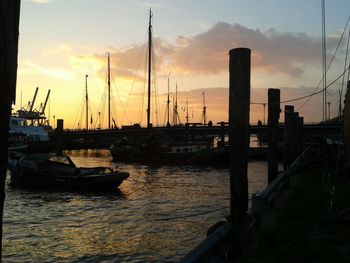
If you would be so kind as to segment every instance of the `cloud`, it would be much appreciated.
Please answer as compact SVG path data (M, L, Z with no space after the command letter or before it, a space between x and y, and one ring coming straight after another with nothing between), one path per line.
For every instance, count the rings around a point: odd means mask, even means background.
M102 60L95 56L73 56L69 58L70 60L71 65L72 69L82 74L82 73L86 74L89 73L100 72L103 67L104 63ZM100 77L104 78L103 76Z
M309 65L319 61L320 56L317 47L321 45L319 39L308 36L302 33L298 34L286 33L282 33L272 29L262 32L257 29L250 29L238 24L233 25L223 22L219 22L207 31L190 38L186 38L186 45L175 49L173 58L175 64L188 71L194 72L198 74L215 74L227 70L228 58L228 51L233 48L240 47L247 47L252 49L252 65L255 70L263 72L280 72L294 77L299 76L303 73L303 69L300 65ZM180 42L184 43L184 37L181 37Z
M46 4L52 2L52 0L27 0L25 1L32 2L42 4Z
M66 44L62 44L60 45L54 46L47 49L42 52L43 57L44 56L59 55L64 54L71 53L73 49L71 45Z
M191 75L213 75L227 72L228 68L228 53L230 49L238 47L249 47L252 51L252 66L254 71L259 73L280 74L293 78L301 77L304 72L309 68L314 67L315 64L320 64L321 53L321 39L307 35L303 33L291 33L279 32L272 28L268 30L264 31L257 29L253 29L237 24L230 24L223 22L218 22L207 30L194 36L179 36L173 41L160 38L154 39L153 45L155 50L154 59L157 63L157 69L166 72L173 71L174 68L179 73ZM112 72L117 76L124 78L135 78L139 80L143 80L145 76L141 69L145 70L146 66L147 48L145 44L135 44L122 48L115 48L111 54ZM337 42L337 37L334 36L329 38L327 47L331 50ZM106 55L96 54L95 57L105 60Z
M30 61L25 61L25 64L30 68L26 69L22 69L22 71L19 71L23 74L33 74L38 73L46 75L52 77L60 79L69 80L74 80L74 76L68 71L64 69L56 68L51 68L43 67L33 63L29 62Z

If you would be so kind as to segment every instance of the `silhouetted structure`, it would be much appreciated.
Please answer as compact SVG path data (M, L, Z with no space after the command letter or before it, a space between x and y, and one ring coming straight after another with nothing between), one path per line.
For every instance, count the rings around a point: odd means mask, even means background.
M18 43L20 8L20 0L0 0L0 85L2 93L0 97L0 136L1 140L0 147L0 196L1 220L0 233L1 237L0 244L0 260L2 256L2 223L5 194L4 189L7 169L8 155L8 141L9 121L9 117L11 113L11 105L15 100L16 88L17 66Z
M247 177L249 137L249 119L250 97L250 68L251 64L250 60L251 50L247 48L238 48L230 50L229 71L229 116L230 130L229 134L230 146L230 201L231 210L230 213L231 219L234 223L238 223L242 222L246 215L248 208L248 181Z
M268 182L269 184L277 177L278 173L278 129L280 110L280 89L268 89L268 146L269 144L268 153Z

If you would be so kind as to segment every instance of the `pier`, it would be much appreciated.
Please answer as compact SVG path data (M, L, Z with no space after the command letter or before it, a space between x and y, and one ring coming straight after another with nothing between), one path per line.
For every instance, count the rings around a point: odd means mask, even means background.
M84 130L76 130L64 129L62 134L63 138L63 149L78 149L101 148L108 148L119 138L131 136L148 134L150 132L149 128L144 128L137 126L130 126L130 127L118 129ZM229 132L229 124L224 122L222 124L210 126L195 125L187 125L171 127L153 127L151 131L159 131L172 136L178 133L185 133L191 136L208 136L217 137L228 136ZM320 124L306 124L303 125L303 132L307 141L321 136L324 129L327 128L330 135L339 136L342 125L338 123ZM263 135L267 134L268 125L249 125L249 135ZM278 126L278 135L282 137L284 129L284 124L280 123ZM54 143L58 134L54 131L50 133L50 138Z
M253 195L249 207L247 176L247 150L249 146L246 139L247 133L251 134L253 129L244 128L249 119L249 109L250 69L250 50L239 48L230 50L230 119L235 121L230 125L233 130L230 134L230 215L227 221L218 222L208 230L206 238L182 258L182 263L209 262L271 262L271 259L285 262L314 261L318 260L345 262L350 256L328 240L340 240L347 244L347 236L342 234L344 226L349 224L349 209L343 198L349 194L348 169L342 141L342 123L335 125L305 125L303 117L294 111L294 106L285 104L284 113L285 122L282 126L278 124L280 112L280 90L268 89L268 127L255 127L255 131L268 136L268 186L262 191ZM278 141L283 141L283 170L279 170L277 158ZM321 250L326 251L330 248L333 254L322 254ZM346 128L349 121L344 117ZM349 95L350 85L349 80L347 95ZM344 113L346 117L349 111L347 108ZM346 183L345 188L340 182ZM307 251L304 246L312 250Z
M130 77L130 68L115 52L123 55L124 50L118 47L108 54L108 72L106 76L108 88L108 129L103 129L103 111L98 111L99 129L94 129L89 99L94 96L94 81L88 94L88 77L102 76L101 69L85 73L85 129L81 129L82 119L77 122L79 129L66 129L65 125L63 104L54 107L60 118L53 117L55 130L50 125L50 113L45 117L46 104L50 110L49 91L44 102L37 111L33 106L38 92L38 87L28 108L16 112L30 122L30 126L49 130L50 148L45 150L46 155L14 152L8 145L11 104L15 100L16 87L20 0L2 0L0 7L0 62L0 80L4 93L0 100L1 132L0 221L0 261L43 262L108 262L176 262L181 259L182 263L243 262L348 262L350 258L350 207L350 81L347 80L347 94L342 111L342 95L339 89L339 114L331 120L330 100L327 102L327 89L341 78L349 78L348 53L342 73L333 83L325 76L332 63L325 63L330 48L326 51L325 34L322 45L323 61L322 91L315 89L311 94L286 101L280 101L284 85L275 79L267 84L267 102L251 102L251 58L256 58L263 78L252 81L253 85L268 79L287 75L291 88L299 86L291 79L314 72L306 70L317 60L311 56L307 58L310 62L290 58L299 52L304 56L314 50L319 40L306 34L280 33L280 28L264 32L257 28L253 30L223 22L193 36L184 36L173 43L159 38L152 42L152 12L149 13L148 34L148 95L147 108L139 107L147 115L147 119L132 120L116 119L119 123L146 123L144 128L140 124L118 127L111 113L111 70ZM178 64L183 58L183 68L196 82L196 70L202 79L193 85L215 87L212 83L201 84L210 79L217 80L210 72L222 73L217 59L221 46L234 44L235 48L229 50L229 117L227 122L207 122L207 107L203 90L202 123L190 123L188 100L185 107L181 107L187 123L181 124L178 114L177 89L173 97L173 121L171 122L170 96L168 79L167 109L162 128L152 116L153 111L159 112L151 97L156 81L151 77L152 62L160 55L152 52L152 46L159 43L181 59L164 58L165 66ZM318 123L305 123L302 107L313 96L322 92L323 120ZM202 167L191 161L198 152L226 154L214 156L224 163L226 168L210 167L215 158L207 158ZM43 73L72 80L77 76L53 73L53 64L39 65L29 56L29 66ZM264 123L253 124L250 118L253 103L264 107ZM129 160L117 159L111 147L114 143L118 150L125 146ZM252 144L265 155L263 161L251 162ZM84 27L93 41L93 27L88 23L91 17L86 17ZM67 11L65 20L56 19L67 29L64 21L78 21L78 13L70 18ZM38 138L19 132L27 146ZM141 164L137 161L148 157L162 165ZM34 22L40 12L22 17ZM76 52L80 46L74 42L66 51ZM66 11L71 7L62 5L62 9L55 4L53 9ZM165 162L166 158L182 162L170 165ZM239 47L242 43L257 49L255 55L250 48ZM64 33L53 26L56 34L65 39ZM44 53L45 49L37 41L36 49ZM301 107L293 102L306 98L305 102ZM122 176L117 181L107 180L118 174ZM117 57L118 63L111 65L109 60ZM94 13L99 20L96 6L88 14ZM32 52L29 42L24 54ZM176 8L182 19L186 13ZM269 110L265 126L265 106ZM288 43L299 48L292 52ZM261 11L272 7L265 3ZM234 10L244 10L235 3ZM122 23L125 34L128 23ZM212 63L216 68L203 67ZM30 78L18 82L30 83ZM223 39L232 33L234 38ZM42 81L35 72L36 81ZM209 53L212 46L216 53ZM215 118L224 119L226 114ZM132 50L139 49L136 43ZM211 60L201 60L207 56Z

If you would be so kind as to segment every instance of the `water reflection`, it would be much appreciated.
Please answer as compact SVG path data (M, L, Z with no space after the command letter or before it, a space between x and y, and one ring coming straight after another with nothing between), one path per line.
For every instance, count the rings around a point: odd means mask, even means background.
M150 167L146 165L115 163L107 151L91 150L89 151L71 151L67 152L78 166L102 166L117 167L130 173L130 177L119 187L121 193L113 194L73 193L24 190L8 187L4 219L4 261L19 262L137 262L167 261L175 262L205 237L206 231L211 225L224 218L225 209L210 213L205 212L229 206L229 174L227 169L219 169L189 166L179 167L170 166ZM266 166L264 162L249 163L249 192L252 193L266 187Z

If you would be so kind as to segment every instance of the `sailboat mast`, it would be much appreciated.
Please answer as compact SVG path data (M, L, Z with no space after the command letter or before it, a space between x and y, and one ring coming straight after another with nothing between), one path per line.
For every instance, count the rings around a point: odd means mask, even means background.
M86 73L85 78L85 94L86 110L86 130L88 130L88 93L87 80L88 76Z
M152 50L152 12L150 9L149 18L148 37L148 79L148 99L147 118L147 128L150 128L151 124L150 125L150 120L151 102L151 68Z
M169 95L170 89L170 73L169 71L168 80L168 88L167 103L167 126L171 125L170 124L170 119L169 121L170 115L170 107L169 109L170 103L170 97L169 99L170 93Z
M110 54L108 51L108 78L107 82L108 86L108 129L111 129L110 120L111 120L110 113L111 115L110 104L111 100L110 95L110 89L111 85L110 80Z
M203 121L204 127L206 124L206 109L205 98L205 94L203 91Z
M174 102L173 117L173 125L176 126L177 124L178 115L177 108L178 107L177 104L177 82L176 84L176 88Z
M188 124L189 123L189 119L188 108L188 100L187 98L186 105L186 123Z

